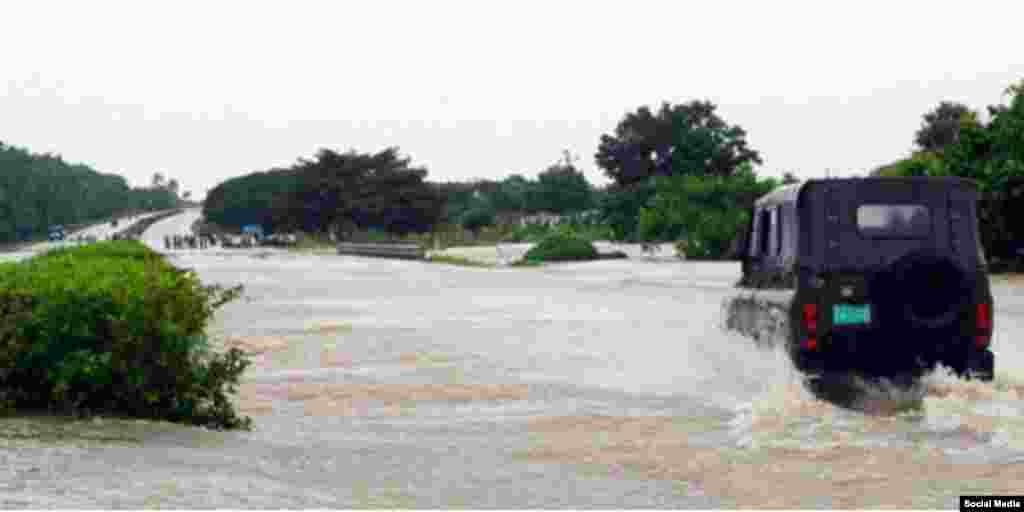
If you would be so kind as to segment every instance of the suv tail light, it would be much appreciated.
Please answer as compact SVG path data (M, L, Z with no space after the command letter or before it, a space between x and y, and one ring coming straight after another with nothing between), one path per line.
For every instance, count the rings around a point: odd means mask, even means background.
M992 326L991 307L989 303L978 303L976 306L976 326L975 343L977 348L984 349L988 347L991 339Z
M808 335L815 335L817 330L817 323L818 313L816 304L803 304L803 314L802 318L803 326Z
M818 310L817 305L808 303L803 305L802 310L802 327L807 338L800 343L803 349L812 351L817 349L817 330Z

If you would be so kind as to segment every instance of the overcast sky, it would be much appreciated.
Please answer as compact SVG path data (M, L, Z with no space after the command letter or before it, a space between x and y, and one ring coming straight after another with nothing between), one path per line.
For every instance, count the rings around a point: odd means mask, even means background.
M842 174L859 173L908 155L922 114L942 100L960 101L978 109L1004 101L1005 86L1024 77L1020 22L1024 17L1024 2L954 2L890 0L884 2L686 1L645 2L479 1L185 2L32 1L4 2L0 15L0 141L124 175L134 185L147 184L155 170L177 179L197 196L226 178L291 163L323 147L368 152L394 146L428 169L432 180L499 178L515 172L533 176L569 148L592 183L607 183L593 159L601 133L609 133L626 112L665 101L713 100L727 122L742 126L765 161L760 173L776 176L789 169L802 177L821 176L828 167Z

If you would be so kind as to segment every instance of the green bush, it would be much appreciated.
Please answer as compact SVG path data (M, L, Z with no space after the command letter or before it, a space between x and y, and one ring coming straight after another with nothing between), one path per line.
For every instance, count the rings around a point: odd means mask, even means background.
M226 290L218 286L203 286L193 272L175 268L137 241L113 241L54 251L23 262L0 266L0 402L8 409L40 409L73 414L101 413L189 423L214 428L251 428L251 419L238 417L227 395L236 390L240 375L250 363L237 348L221 354L211 350L204 331L215 310L240 295L241 286Z
M552 233L552 228L544 224L536 223L528 223L528 224L516 226L506 238L506 242L523 243L535 243L539 242Z
M495 214L493 210L484 208L475 208L466 212L461 218L460 223L465 228L476 234L484 227L495 225Z
M641 210L649 205L656 192L654 180L649 179L627 186L613 186L606 190L598 208L603 223L609 227L612 235L611 239L616 241L633 242L641 240L639 232L639 218Z
M580 236L570 228L561 227L527 252L523 260L529 262L585 261L599 259L599 254L592 242Z
M759 180L752 172L745 171L729 177L676 176L654 178L656 193L648 205L640 210L638 228L641 239L650 242L664 241L669 242L686 240L687 258L698 259L721 259L726 257L731 242L749 221L749 208L755 200L775 188L779 184L771 178Z

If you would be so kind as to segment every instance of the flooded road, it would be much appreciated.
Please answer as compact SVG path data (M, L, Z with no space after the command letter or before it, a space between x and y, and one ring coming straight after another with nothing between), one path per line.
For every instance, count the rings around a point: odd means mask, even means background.
M720 308L740 270L736 264L618 260L535 268L479 268L254 249L175 252L172 262L195 270L206 283L246 284L245 297L220 309L210 332L218 342L256 354L238 396L239 407L256 420L254 432L216 432L167 424L106 419L82 422L48 418L0 418L0 507L9 507L454 508L588 508L592 507L753 508L956 508L958 494L1020 493L1024 474L1024 346L1024 283L995 282L997 375L994 384L967 383L945 375L930 376L919 395L876 392L863 412L840 409L812 398L802 387L784 355L721 329Z

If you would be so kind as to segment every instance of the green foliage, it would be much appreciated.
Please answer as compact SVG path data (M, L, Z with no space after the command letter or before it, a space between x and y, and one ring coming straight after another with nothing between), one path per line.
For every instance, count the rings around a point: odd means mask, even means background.
M27 150L0 143L0 243L28 240L44 236L51 224L76 225L100 221L131 210L152 209L169 209L178 205L178 198L165 188L130 188L123 177L110 174L102 174L85 165L68 163L59 156L31 153Z
M544 224L538 224L530 223L516 226L512 232L507 236L505 241L517 243L537 243L547 236L552 232L552 228Z
M620 187L643 182L654 176L693 175L729 176L742 166L762 162L758 152L748 148L745 131L738 126L729 125L715 113L717 107L709 101L694 101L680 105L663 104L656 115L646 106L626 115L616 128L614 135L602 135L596 158L598 164Z
M541 262L580 261L594 260L599 258L598 251L590 241L580 236L569 227L560 227L555 232L545 238L525 254L524 261L536 263Z
M115 241L53 251L22 263L0 265L0 402L16 409L45 409L69 413L102 413L183 422L215 428L249 428L251 420L237 416L227 394L235 391L240 376L249 363L238 349L219 354L211 350L204 331L215 310L241 295L241 286L226 290L218 286L203 286L194 273L177 269L136 241Z
M506 224L523 214L544 211L576 213L593 206L595 192L583 175L569 160L549 167L533 181L515 173L501 181L488 180L436 183L425 182L426 170L409 166L409 159L399 157L397 149L390 148L375 154L363 154L352 151L342 154L326 149L320 150L312 160L302 160L290 167L254 173L225 181L210 191L204 203L204 216L213 224L236 230L247 224L260 224L268 231L334 232L346 238L374 229L400 236L415 236L448 225L462 225L478 234L483 233L485 227Z
M582 172L575 168L568 160L563 163L555 164L539 174L537 182L530 197L532 211L547 211L562 214L586 210L593 206L593 191Z
M410 160L399 155L397 148L389 148L377 153L367 154L352 151L341 153L322 148L312 160L301 159L293 167L252 174L221 183L210 192L204 204L204 215L212 222L237 229L246 224L262 224L267 231L290 230L343 234L374 228L398 235L427 231L436 223L442 212L440 190L424 181L427 170L410 166Z
M475 234L478 234L481 229L487 226L493 226L495 223L495 215L494 211L488 208L476 208L466 212L462 217L461 221L461 225Z
M962 121L973 121L977 115L965 105L955 102L943 101L933 110L923 115L922 127L915 133L915 142L920 151L931 152L938 152L957 141Z
M531 180L515 173L502 181L478 180L465 183L443 183L438 186L445 203L443 218L444 222L458 222L469 210L490 209L499 215L516 216L544 211L562 214L580 212L595 206L594 190L581 171L567 161L550 166L539 174L537 180Z
M538 210L538 205L531 204L527 201L533 195L533 190L537 185L536 181L532 181L518 174L513 174L489 188L481 187L480 189L486 199L496 211L505 212L512 212L525 211L530 212Z
M284 219L285 197L296 192L298 185L298 177L296 173L285 169L274 169L264 172L258 172L225 181L210 190L204 203L203 216L212 223L240 230L242 226L250 224L262 225L269 233L288 228Z
M1007 105L988 106L989 123L981 123L976 114L961 105L944 102L939 108L925 116L925 124L917 135L918 145L937 149L917 153L911 157L880 169L875 174L883 176L936 176L949 175L976 180L982 193L982 200L979 205L980 231L984 248L991 260L1019 258L1013 253L1024 246L1024 231L1015 220L1024 216L1024 81L1008 88L1006 92L1010 97Z
M614 240L621 241L638 241L640 237L638 227L640 211L647 206L656 193L654 180L648 180L625 186L612 185L604 194L604 199L599 205L600 215L603 223L608 226Z
M646 241L684 241L686 256L693 259L720 259L725 257L733 240L749 220L749 209L755 200L778 186L778 182L773 179L758 180L751 172L745 172L732 177L711 177L683 176L655 178L656 193L649 206L642 209L639 218L639 236Z
M876 169L872 174L882 177L936 176L943 176L948 175L948 171L940 154L934 152L922 151L914 154L910 157Z

